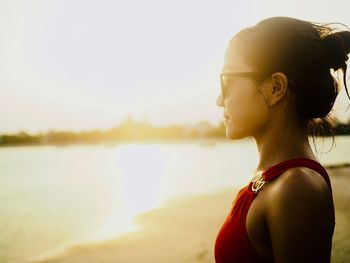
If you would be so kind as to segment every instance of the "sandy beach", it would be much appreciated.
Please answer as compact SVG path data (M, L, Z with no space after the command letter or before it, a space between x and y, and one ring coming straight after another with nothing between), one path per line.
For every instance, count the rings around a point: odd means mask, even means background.
M211 194L182 198L171 201L166 206L143 213L136 218L136 223L140 226L140 230L115 239L103 242L77 245L66 249L63 253L40 259L32 260L26 262L47 263L110 263L132 263L140 262L149 263L153 262L182 263L201 263L214 262L214 244L216 236L230 208L233 199L238 189L224 189L224 190ZM336 212L336 226L333 238L332 263L350 262L350 169L350 165L341 165L336 167L327 167L333 188L333 194Z

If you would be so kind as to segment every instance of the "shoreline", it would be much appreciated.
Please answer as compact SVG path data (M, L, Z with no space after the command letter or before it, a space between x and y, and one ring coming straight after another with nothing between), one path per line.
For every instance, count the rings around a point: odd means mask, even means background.
M161 207L144 212L135 217L134 223L141 228L137 231L128 233L122 236L103 241L75 245L61 250L56 253L47 254L24 262L31 263L48 263L119 262L176 262L205 263L214 262L214 244L216 236L226 216L234 197L239 189L230 187L226 187L211 193L182 197L171 200ZM332 263L341 262L350 262L350 193L347 188L350 183L350 163L325 166L331 181L336 214L336 224L333 237L332 256Z

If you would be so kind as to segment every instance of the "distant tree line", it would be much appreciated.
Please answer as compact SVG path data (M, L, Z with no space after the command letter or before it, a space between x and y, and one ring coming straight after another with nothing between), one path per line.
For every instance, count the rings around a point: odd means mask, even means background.
M128 118L119 125L106 131L101 131L97 130L80 132L62 131L54 131L52 130L46 133L42 133L35 135L30 135L23 131L17 134L8 135L7 133L0 136L0 146L29 145L57 145L80 144L88 144L111 143L120 142L160 140L212 138L224 138L226 128L223 122L216 126L213 126L207 122L203 121L191 126L179 125L175 125L164 127L156 127L144 122L137 122L129 118ZM347 123L337 123L335 129L335 135L350 135L350 121Z
M338 123L336 126L335 131L335 135L350 135L350 121L346 124L342 123ZM329 133L328 135L330 135Z

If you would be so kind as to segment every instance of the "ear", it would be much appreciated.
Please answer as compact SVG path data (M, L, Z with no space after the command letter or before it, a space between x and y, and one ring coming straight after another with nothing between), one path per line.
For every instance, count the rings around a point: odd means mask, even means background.
M284 98L287 91L288 84L288 80L285 74L280 72L277 72L272 74L270 81L265 85L264 91L264 95L269 106L273 106L279 102Z

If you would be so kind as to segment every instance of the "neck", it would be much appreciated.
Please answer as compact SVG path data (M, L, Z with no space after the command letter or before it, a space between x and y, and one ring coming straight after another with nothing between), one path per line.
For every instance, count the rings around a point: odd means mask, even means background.
M277 129L273 129L258 135L254 136L257 146L260 158L257 170L264 170L280 162L290 159L300 157L304 157L312 159L318 161L314 154L310 146L308 139L308 134L306 129L285 127L285 129L281 128ZM280 129L284 129L282 133Z

